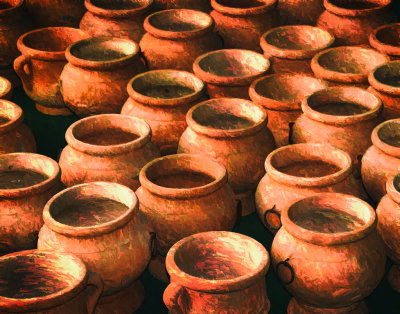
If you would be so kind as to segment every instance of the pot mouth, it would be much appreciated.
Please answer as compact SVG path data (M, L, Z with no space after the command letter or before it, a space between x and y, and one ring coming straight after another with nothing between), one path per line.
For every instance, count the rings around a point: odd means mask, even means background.
M398 173L398 174L389 178L386 184L386 189L387 193L390 198L391 199L398 204L400 203L400 173Z
M372 71L369 76L369 82L372 87L377 90L387 94L396 96L400 95L400 60L398 61L392 61L380 66L379 66Z
M9 12L15 9L20 7L24 4L24 0L1 0L0 3L0 14Z
M80 184L66 189L54 195L47 203L44 208L43 215L44 222L47 227L57 233L73 237L82 237L97 236L109 233L127 224L136 214L138 210L138 201L134 192L126 186L117 183L107 182L92 182L90 183Z
M7 79L3 77L0 76L0 99L1 99L5 97L9 96L12 90L12 86L11 82ZM0 110L1 113L3 111L1 110Z
M327 10L333 13L338 15L349 16L360 16L372 14L375 14L380 11L387 8L391 4L392 0L324 0L324 5Z
M364 238L373 231L376 226L376 214L372 207L364 201L354 196L340 193L319 193L313 196L305 198L294 203L288 208L283 209L282 214L282 224L284 229L293 236L304 241L317 245L330 246L350 243L355 242Z
M104 17L117 18L127 18L134 15L143 14L149 11L153 5L154 0L115 0L111 1L105 0L85 0L85 5L88 11L95 15Z
M394 23L392 24L384 25L379 27L372 32L369 37L370 45L379 51L388 55L396 56L400 56L400 23Z
M400 158L400 119L391 119L393 120L388 120L378 125L373 131L371 137L372 142L374 146L375 146L388 155Z
M259 280L263 280L268 270L270 262L269 255L264 246L255 240L247 236L237 233L225 231L212 231L199 233L182 239L172 246L167 255L166 260L166 264L167 270L171 277L171 281L193 290L210 292L225 291L232 291L244 289L252 285Z
M6 100L0 99L0 134L3 134L8 132L18 126L22 123L24 117L23 114L23 110L16 104L10 101Z
M211 5L214 10L223 14L230 15L242 16L249 15L256 15L265 13L269 11L276 6L278 0L211 0Z

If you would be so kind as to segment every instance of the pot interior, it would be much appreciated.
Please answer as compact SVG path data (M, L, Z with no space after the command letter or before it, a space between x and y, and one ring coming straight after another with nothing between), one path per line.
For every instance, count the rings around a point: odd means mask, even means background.
M21 4L22 0L0 0L0 10L11 9L9 8L15 7L20 4Z
M9 123L16 120L17 119L21 116L22 112L21 108L16 105L0 100L0 128L2 127L1 126ZM0 79L0 86L1 84L2 83Z
M216 0L216 3L226 7L237 8L244 8L242 9L264 6L266 5L266 1L258 0Z
M400 61L392 61L376 69L373 74L375 79L379 82L387 85L396 87L400 87Z
M150 1L148 0L115 0L111 1L107 0L91 0L90 2L97 7L108 10L128 10L140 8L149 5Z
M395 189L399 194L400 192L400 174L398 174L394 177L393 181L393 185Z
M396 120L392 120L386 122L382 124L377 133L380 140L388 145L395 147L400 147L400 121Z
M382 43L387 45L396 46L400 46L400 24L395 24L393 25L389 25L380 29L380 30L376 32L376 38Z
M212 21L211 17L204 13L199 11L181 9L177 10L172 10L162 11L154 14L150 16L148 20L149 24L156 28L164 31L181 32L187 32L199 30L203 29L211 25Z
M345 9L355 10L372 9L380 7L389 3L389 1L385 0L329 0L329 2L338 7Z

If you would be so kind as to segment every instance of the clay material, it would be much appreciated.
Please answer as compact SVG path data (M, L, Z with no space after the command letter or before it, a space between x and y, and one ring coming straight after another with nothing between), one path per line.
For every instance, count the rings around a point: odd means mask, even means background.
M0 75L0 99L10 99L13 93L13 88L12 84L9 80L4 77L1 77Z
M396 60L400 59L400 23L393 23L395 24L390 24L379 27L372 32L369 37L369 42L372 47L381 52L389 56L392 60Z
M323 0L279 0L277 6L279 13L279 20L282 25L315 25L317 20L323 11L324 11Z
M154 0L155 6L156 9L160 11L161 10L176 9L189 9L201 11L208 13L212 10L211 9L210 0L195 0L197 1L189 0Z

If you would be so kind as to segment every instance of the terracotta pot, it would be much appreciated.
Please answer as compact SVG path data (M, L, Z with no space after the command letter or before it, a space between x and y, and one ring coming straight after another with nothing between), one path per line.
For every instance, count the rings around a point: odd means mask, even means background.
M120 0L116 1L94 0L85 0L85 5L88 11L83 17L80 23L80 28L91 36L101 36L103 35L129 39L138 43L144 34L143 22L146 17L153 9L153 0L130 0L126 1Z
M248 90L251 83L256 79L265 75L268 71L271 63L262 55L252 51L236 49L224 49L207 53L200 56L196 59L193 65L193 70L196 75L207 84L207 92L211 98L228 97L249 99Z
M12 96L13 92L13 88L12 84L9 80L4 77L1 77L0 75L0 99L10 99Z
M211 0L213 11L209 14L214 18L216 25L216 29L224 40L224 48L230 48L247 49L262 52L259 45L261 35L269 29L277 26L277 12L276 8L277 0Z
M195 0L197 1L189 0L154 0L156 10L178 9L189 9L201 11L208 13L212 10L210 3L210 0Z
M119 113L128 95L126 91L126 87L130 79L136 75L145 71L145 66L141 57L138 44L132 41L126 39L107 37L95 37L77 42L67 48L66 55L68 62L61 74L59 83L64 101L67 107L80 117L105 113Z
M216 230L231 230L238 218L235 199L231 188L227 183L227 172L225 167L210 158L198 155L181 154L179 155L171 155L153 160L142 169L139 177L141 186L136 192L140 202L140 210L148 218L148 228L156 233L157 239L157 257L150 262L149 269L153 276L160 280L167 282L169 281L165 266L165 257L171 246L184 237L200 232Z
M323 0L279 0L277 5L279 13L280 21L281 25L315 25L318 18L324 10Z
M316 25L328 31L336 37L336 45L359 45L363 44L368 45L369 41L368 37L373 30L379 26L389 23L396 20L395 15L391 6L392 0L360 0L354 1L332 0L324 0L325 11L319 17Z
M140 169L150 161L159 156L158 151L151 142L151 130L148 124L143 120L132 117L114 114L105 114L82 119L74 123L68 128L65 136L68 144L61 153L59 163L62 170L62 182L67 186L73 186L84 182L103 181L116 182L125 185L134 190L139 187L139 182L138 178Z
M390 24L381 26L376 29L370 33L369 40L370 45L377 50L389 56L392 60L396 60L400 59L400 38L399 40L400 32L400 23L396 23L394 24Z
M60 170L58 164L53 160L45 156L28 153L15 153L0 155L0 225L2 226L0 230L0 253L13 252L25 249L32 249L36 247L37 235L43 223L42 216L43 207L50 198L61 189L60 180Z
M269 254L260 243L249 237L238 233L218 231L199 233L185 238L176 243L169 251L166 260L166 266L171 278L171 282L164 292L163 300L171 313L268 313L270 305L266 289L266 276L269 266Z
M349 155L343 151L326 144L317 144L308 143L304 144L298 144L282 147L269 154L265 162L266 175L263 177L258 185L256 193L256 204L257 212L261 220L268 230L275 234L281 228L281 213L297 200L323 192L333 192L350 194L366 200L367 196L363 188L360 178L356 179L356 169L352 167L352 162Z
M69 45L88 36L78 29L66 27L53 27L51 28L44 28L31 31L21 36L18 40L17 45L22 55L17 58L14 63L14 68L21 80L26 93L36 104L36 109L45 114L54 115L71 115L72 113L65 105L60 90L58 82L61 73L64 67L67 63L65 56L65 51Z
M294 296L290 302L287 310L288 314L323 313L368 313L366 306L362 300L372 293L384 276L386 259L383 245L376 231L376 216L372 207L365 202L353 196L336 193L324 193L300 200L282 212L282 227L276 235L272 244L271 253L272 263L275 271L287 290Z
M179 138L187 127L186 120L186 112L203 98L204 100L205 86L202 81L192 74L184 71L170 70L154 70L138 75L131 80L128 85L128 91L129 97L122 109L121 114L128 115L143 119L149 124L152 130L152 140L158 147L162 155L176 154Z
M294 123L297 118L301 115L301 102L307 96L319 90L327 88L328 84L322 80L314 78L310 76L295 74L273 74L255 80L251 85L249 91L249 95L253 102L264 107L268 115L268 127L274 135L275 141L278 147L288 145L289 141L290 125Z

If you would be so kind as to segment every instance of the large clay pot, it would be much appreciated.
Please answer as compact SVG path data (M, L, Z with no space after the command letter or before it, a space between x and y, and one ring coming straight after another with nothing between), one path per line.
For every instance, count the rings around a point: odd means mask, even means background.
M389 56L392 60L396 60L400 59L400 23L393 23L395 24L390 24L379 27L372 32L369 37L369 42L372 47L381 52Z
M275 149L275 141L267 125L267 115L261 107L243 99L221 98L202 102L190 109L187 115L188 127L181 137L178 148L178 153L189 153L205 155L215 159L226 167L229 174L229 183L232 187L237 200L241 202L243 215L247 215L255 211L254 193L259 181L265 173L263 164L268 154Z
M136 192L140 202L140 210L148 218L148 228L156 233L157 241L157 257L150 262L149 269L153 276L165 282L169 281L165 266L165 257L171 246L184 237L200 232L218 230L232 230L232 229L240 214L237 209L233 191L227 183L227 173L226 168L212 159L204 156L185 154L164 156L147 164L140 173L140 180L141 186Z
M155 8L158 10L177 9L189 9L201 11L208 13L212 10L211 9L210 0L195 0L197 1L189 0L154 0L155 4Z
M283 26L272 29L263 34L260 39L260 44L265 56L270 59L272 73L297 73L312 74L311 65L311 60L315 54L330 47L333 43L335 39L330 33L320 28L306 25L292 25L288 26Z
M128 115L143 119L150 125L152 132L152 142L158 146L162 155L176 154L179 138L187 127L186 120L186 112L203 98L204 100L205 86L203 82L191 73L183 71L171 70L155 70L138 75L131 80L128 85L128 91L129 97L122 109L121 114Z
M193 71L203 82L207 83L207 92L211 98L227 97L249 99L248 90L251 83L256 79L264 75L268 72L270 65L270 61L260 54L249 50L231 49L224 49L207 53L200 56L196 59L193 65Z
M214 18L216 25L216 29L224 40L224 48L230 48L247 49L261 52L259 44L261 35L273 27L277 26L277 12L276 8L277 0L211 0L213 11L209 14Z
M266 175L263 177L258 185L256 193L256 208L260 219L270 232L275 233L281 228L280 214L297 200L323 192L333 192L349 194L356 196L363 199L368 199L363 187L360 178L356 178L354 169L349 155L343 151L326 144L317 144L307 143L305 144L296 144L280 148L269 154L265 162Z
M171 278L171 282L164 292L163 300L171 313L268 313L270 305L266 289L266 276L269 266L269 254L260 243L249 237L238 233L218 231L200 233L184 238L178 242L169 250L166 260L166 266Z
M278 0L278 8L281 25L315 25L319 17L324 10L323 0Z
M272 263L275 271L286 288L294 297L290 302L287 310L287 314L348 313L368 313L366 306L362 300L372 293L384 276L386 259L383 244L376 231L376 216L372 207L365 202L353 196L336 193L325 193L299 200L282 213L282 227L276 235L272 244L271 253Z
M126 39L107 37L94 37L74 43L66 51L66 57L68 61L61 74L59 83L64 101L67 107L80 117L105 113L119 113L124 103L128 96L126 87L130 79L136 75L145 71L145 66L141 57L138 44L132 41Z
M84 182L103 181L116 182L125 185L134 190L139 187L139 182L138 178L140 169L150 161L159 156L158 151L151 142L151 130L148 124L143 120L132 117L115 114L105 114L82 119L74 123L68 128L65 136L68 144L61 153L59 163L62 170L62 182L67 186L73 186Z
M13 252L25 249L32 249L36 247L37 235L43 223L42 216L43 207L49 199L61 189L60 178L60 169L57 163L53 160L45 156L28 153L15 153L0 155L0 223L1 227L0 232L0 253Z
M253 102L264 107L268 115L268 127L274 136L277 147L289 145L289 141L290 127L301 114L301 103L304 98L319 90L327 88L328 84L322 80L309 76L297 74L272 74L258 79L253 82L250 87L249 92L250 97Z
M24 89L27 95L36 103L36 107L40 112L51 115L71 115L72 113L69 109L65 107L58 83L59 78L62 71L67 62L65 55L65 51L68 46L79 40L86 39L87 35L78 29L66 27L52 27L34 30L22 35L18 40L17 45L22 55L17 58L14 63L14 67L23 84Z
M130 287L132 283L136 283L136 288L131 296L125 299L114 300L114 312L119 313L132 313L142 304L144 296L144 290L139 278L149 262L154 239L145 229L145 224L138 212L138 201L134 192L125 186L109 182L94 182L74 186L64 190L54 196L46 205L43 212L44 225L39 234L38 249L43 250L71 253L82 259L89 270L100 275L104 283L104 288L102 296L112 295ZM100 304L98 311L102 313Z
M10 99L12 96L13 92L13 88L12 84L9 80L4 77L1 77L0 75L0 99Z

